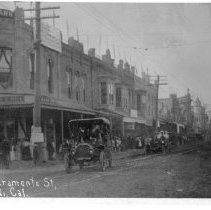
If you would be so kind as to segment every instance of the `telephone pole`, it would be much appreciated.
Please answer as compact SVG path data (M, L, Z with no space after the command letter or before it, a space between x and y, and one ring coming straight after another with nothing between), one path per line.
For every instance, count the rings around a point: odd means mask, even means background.
M168 76L162 76L158 75L156 76L157 78L155 82L156 90L156 100L155 115L155 119L156 123L155 127L155 131L157 131L158 125L158 107L159 93L159 89L160 85L166 85L169 83L166 83L165 79L163 80L162 78L166 78ZM152 77L154 76L149 76ZM162 82L164 83L159 83Z
M49 7L41 8L41 3L39 2L35 2L35 8L25 9L23 10L26 11L35 11L35 17L25 18L22 20L28 20L32 21L35 20L35 24L36 28L35 27L36 33L34 43L34 47L36 54L36 62L35 83L35 95L33 113L33 124L31 132L31 143L40 142L44 142L44 139L43 134L41 128L41 92L40 85L41 65L41 19L52 19L59 18L59 16L56 16L55 13L53 15L49 16L42 16L41 18L41 10L53 10L61 8L59 7Z
M40 58L40 53L41 35L41 30L40 11L40 2L36 2L35 10L36 24L36 37L35 44L34 48L36 49L36 65L35 84L35 99L33 115L33 125L36 127L41 127L41 113L40 94L40 65L41 67Z

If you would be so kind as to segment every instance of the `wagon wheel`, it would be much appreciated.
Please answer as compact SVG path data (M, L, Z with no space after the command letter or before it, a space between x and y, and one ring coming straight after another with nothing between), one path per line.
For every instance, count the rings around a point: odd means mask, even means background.
M64 158L64 163L66 172L69 173L71 172L73 164L73 161L71 160L69 160L69 154L67 153L65 153Z
M101 170L104 171L105 171L106 165L106 159L104 151L103 150L100 154L100 162Z

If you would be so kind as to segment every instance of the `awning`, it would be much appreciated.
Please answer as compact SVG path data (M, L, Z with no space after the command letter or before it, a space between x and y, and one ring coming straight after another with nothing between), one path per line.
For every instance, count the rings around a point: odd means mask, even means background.
M96 110L97 113L105 116L117 118L122 118L126 115L124 115L114 110Z
M96 115L96 112L88 109L79 109L68 107L64 107L53 105L42 104L41 107L42 108L56 110L63 111L67 111L72 112L79 113L83 114Z
M50 105L41 104L41 108L57 110L73 112L79 113L92 115L96 115L96 112L88 109L80 109L65 107ZM16 109L29 108L33 108L34 106L34 104L32 103L30 104L12 104L4 105L0 105L0 109Z

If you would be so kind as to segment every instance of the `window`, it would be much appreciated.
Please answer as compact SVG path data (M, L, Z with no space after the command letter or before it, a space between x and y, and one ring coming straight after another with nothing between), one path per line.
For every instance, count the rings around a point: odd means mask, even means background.
M126 108L127 110L128 106L128 100L129 94L127 89L125 88L124 87L123 92L124 104L124 108Z
M81 86L82 88L83 102L87 101L86 100L86 86L87 78L86 74L84 74L81 79L81 84L82 82Z
M113 84L109 84L109 104L113 105L114 103L114 88Z
M137 94L137 110L141 110L141 98L140 94Z
M101 104L107 104L107 86L106 82L101 82Z
M77 101L80 101L80 83L79 85L80 77L80 73L77 71L75 74L75 84L76 98Z
M129 102L130 108L133 104L131 103L133 103L132 100L132 90L129 90Z
M66 74L67 84L68 94L68 98L71 98L72 90L72 69L67 67L66 68Z
M29 65L30 77L30 89L34 89L34 85L35 73L35 53L30 53L29 61Z
M9 82L10 79L12 75L11 73L12 71L12 49L8 48L0 47L0 82L5 83L5 82Z
M146 102L146 96L144 95L142 95L141 99L143 104L147 103Z
M47 69L48 83L48 91L49 93L53 93L53 78L52 65L53 63L51 59L48 59L47 65Z
M122 96L121 89L119 86L117 89L116 87L116 105L117 107L121 107L122 100Z

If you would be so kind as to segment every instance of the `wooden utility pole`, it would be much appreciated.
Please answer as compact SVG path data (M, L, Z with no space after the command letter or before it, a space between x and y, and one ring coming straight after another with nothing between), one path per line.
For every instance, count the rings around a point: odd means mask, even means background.
M35 100L33 112L33 125L36 127L40 127L41 125L41 111L40 92L40 69L41 65L40 58L40 52L41 34L41 30L40 11L40 2L36 2L35 10L36 24L36 33L35 42L36 56L36 65L35 84Z
M35 84L35 95L33 113L33 124L31 136L31 141L32 143L37 142L44 142L43 133L42 135L41 126L41 91L40 86L41 66L41 19L54 19L59 17L54 14L50 16L42 16L41 18L41 10L52 10L61 8L59 7L49 7L41 8L41 3L39 2L35 2L35 8L25 9L23 10L26 11L35 11L35 17L24 18L21 20L28 20L32 21L35 20L36 32L34 43L34 48L36 52L36 63Z
M156 89L156 100L155 115L155 119L156 123L155 127L155 131L157 131L158 125L158 104L159 100L158 102L159 98L159 89L160 85L167 85L167 83L160 83L161 78L164 78L168 76L163 76L157 75L157 77L156 75L157 79L155 83ZM152 77L154 76L149 76Z
M158 124L158 103L159 93L159 89L160 77L158 74L156 82L156 101L155 116L155 120L156 122L155 129L157 132Z

